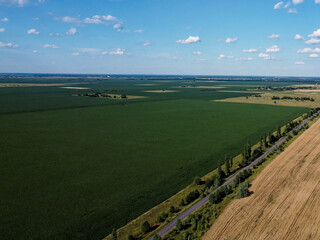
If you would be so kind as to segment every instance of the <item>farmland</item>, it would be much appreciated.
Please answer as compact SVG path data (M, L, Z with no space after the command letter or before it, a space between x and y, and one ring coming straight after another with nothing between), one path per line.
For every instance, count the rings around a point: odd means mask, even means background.
M0 87L0 121L1 125L0 180L1 197L0 204L0 235L7 239L23 238L28 239L102 239L114 228L120 227L190 184L195 176L202 176L217 167L218 161L223 160L225 155L233 156L239 153L246 141L257 142L264 133L283 125L305 112L305 108L236 103L217 102L213 100L246 96L251 94L246 89L255 89L262 82L200 82L181 80L132 80L118 79L98 80L89 78L81 79L50 79L50 83L63 84L63 88L72 85L74 89L61 88L58 86ZM143 98L117 100L101 98L80 97L72 95L116 90L118 94L126 94ZM46 84L49 79L18 79L25 84ZM4 83L16 83L16 79L0 79ZM195 86L190 88L175 88L180 85ZM287 83L277 82L271 84L278 86ZM74 84L83 81L80 85Z
M318 120L283 152L264 169L252 183L250 190L253 193L248 197L233 201L226 209L213 225L209 231L202 239L208 239L319 239L320 235L318 230L319 214L319 178L320 174L319 169L319 155L320 151L319 146L320 140L319 136L320 126L320 121Z

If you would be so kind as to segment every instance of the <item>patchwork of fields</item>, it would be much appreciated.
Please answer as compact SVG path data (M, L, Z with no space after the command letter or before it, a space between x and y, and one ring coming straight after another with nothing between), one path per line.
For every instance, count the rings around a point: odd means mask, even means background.
M211 88L173 88L179 85L185 85L184 81L174 80L167 82L144 80L107 80L103 81L84 79L86 83L81 85L84 89L68 89L56 87L12 87L0 88L0 121L1 127L0 150L0 187L1 191L0 208L0 235L7 239L53 239L102 239L114 228L118 228L169 197L193 181L193 177L203 175L217 167L218 161L223 160L226 154L230 156L238 154L246 141L257 142L264 133L283 125L305 112L306 108L287 107L252 104L213 102L213 100L251 95L245 91L250 87L265 84L261 82L192 82L187 84L203 86L222 86L227 92L221 92ZM148 97L139 99L118 100L71 96L75 94L115 90L122 94ZM31 79L27 82L44 83L49 80L36 81ZM62 79L51 81L55 83L66 81ZM279 86L285 83L270 83ZM154 92L160 90L164 93Z

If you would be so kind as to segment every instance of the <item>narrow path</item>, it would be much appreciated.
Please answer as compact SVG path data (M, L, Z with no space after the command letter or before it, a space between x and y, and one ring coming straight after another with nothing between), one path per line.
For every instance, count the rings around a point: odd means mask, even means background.
M241 169L235 174L226 181L218 188L196 203L188 209L183 212L173 220L170 222L156 233L154 234L157 234L162 237L163 236L171 231L176 225L176 223L178 219L183 220L195 212L209 201L209 199L210 195L214 193L222 186L226 186L232 183L238 174L245 169L249 169L250 168L264 158L271 152L285 141L287 140L288 136L283 136L279 141L251 163L245 167ZM293 130L298 130L302 128L302 127L313 119L320 114L320 111L319 111L304 121ZM153 236L148 239L148 240L152 240Z

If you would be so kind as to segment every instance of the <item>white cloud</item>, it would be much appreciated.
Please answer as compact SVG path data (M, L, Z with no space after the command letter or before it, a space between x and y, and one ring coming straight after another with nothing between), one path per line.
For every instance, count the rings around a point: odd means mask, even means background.
M298 65L304 65L305 63L301 61L297 61L299 62L296 62L293 64Z
M319 44L320 43L320 39L314 38L312 38L304 42L307 44Z
M304 40L304 37L302 35L298 34L296 34L294 38L296 40Z
M276 45L274 45L271 47L266 49L266 52L269 53L276 53L280 52L281 49Z
M81 54L79 52L76 52L72 53L72 56L79 56Z
M31 18L36 21L40 20L40 18L38 17L33 17L35 18Z
M107 21L117 21L117 18L111 15L106 15L108 16L102 16L102 20L103 19Z
M28 2L28 0L0 0L0 4L2 2L9 4L7 5L17 5L21 7L25 6Z
M101 54L104 55L120 55L118 56L125 55L129 55L128 52L127 54L125 49L118 48L114 50L109 52L107 51L102 52Z
M318 58L320 56L318 54L312 53L314 54L310 54L309 57L312 58Z
M295 5L300 4L304 2L304 0L292 0L293 4Z
M275 58L273 56L272 58L269 54L261 53L258 55L261 59L262 58L265 60L271 60Z
M284 8L288 8L291 4L289 1L284 7Z
M77 18L66 16L59 19L58 17L57 20L61 20L62 22L73 23L80 23L81 21Z
M220 54L218 58L219 60L227 58L230 59L234 58L234 56L228 56L224 54Z
M317 30L312 33L313 34L308 35L308 37L313 38L320 37L320 29L317 29Z
M200 51L195 51L191 54L196 55L202 55L202 52Z
M278 2L278 3L274 5L274 9L277 9L275 10L282 8L282 7L284 3L281 1L282 2Z
M10 20L8 18L4 18L0 20L2 22L8 22Z
M288 8L288 13L297 14L298 13L296 9L294 8L290 8L289 10Z
M278 34L273 34L267 37L271 39L276 39L280 38L280 35Z
M109 55L124 55L125 53L125 49L118 48L115 50L110 52Z
M0 40L0 48L6 47L11 48L16 48L19 46L17 44L7 43L1 42Z
M70 28L66 34L68 35L72 35L76 34L77 30L76 28Z
M33 50L32 53L38 53L38 50Z
M38 33L40 32L35 29L30 29L26 32L30 35L31 34L36 34L34 35L40 34Z
M82 21L85 23L92 24L103 24L104 22L97 18L86 18Z
M145 46L149 46L153 43L150 41L145 41L145 43L144 41L142 45Z
M137 33L143 33L145 31L141 29L137 29L139 30L135 30L134 32Z
M237 41L238 39L238 37L232 38L228 37L230 38L227 38L225 42L228 43L232 43Z
M185 40L178 40L175 42L185 44L196 43L200 41L200 38L197 36L190 36Z
M303 48L305 49L301 49L296 52L299 53L320 53L320 48L313 48L315 49L309 48Z
M284 2L282 1L280 2L278 2L278 3L274 5L274 8L275 10L283 8L287 8L291 5L289 1L288 3L284 5Z
M251 61L254 59L250 57L239 57L241 58L236 58L236 61Z
M255 53L259 50L255 49L243 49L243 52L248 53Z
M122 27L122 26L119 22L118 24L114 24L113 27L115 29L121 29Z
M0 28L0 33L1 33L5 31L5 28Z
M315 4L320 4L320 0L315 0Z
M43 48L50 48L54 49L61 48L59 47L54 44L46 44L41 47Z
M94 54L100 51L100 49L92 48L79 48L81 49L76 49L79 51L83 53L89 53Z

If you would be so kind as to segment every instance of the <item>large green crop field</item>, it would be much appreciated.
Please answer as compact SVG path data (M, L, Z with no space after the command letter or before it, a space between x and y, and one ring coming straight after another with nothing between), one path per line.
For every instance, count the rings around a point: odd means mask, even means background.
M216 102L210 100L249 95L248 93L209 91L202 91L198 88L180 89L174 93L146 93L144 90L170 89L174 86L183 84L182 81L162 82L152 81L153 86L136 85L142 83L151 83L147 80L119 80L97 81L92 80L83 85L89 90L71 90L54 87L0 88L0 173L0 235L2 239L102 239L114 228L120 227L191 183L194 177L203 175L217 167L218 160L223 160L225 155L233 156L239 153L245 143L249 140L253 143L259 140L261 135L282 125L304 113L307 109L302 108ZM99 91L107 89L123 90L127 94L148 96L148 98L133 100L113 100L70 96L76 93ZM246 89L250 86L270 85L270 83L233 82L209 83L202 82L197 85L229 85L224 89L237 91Z

